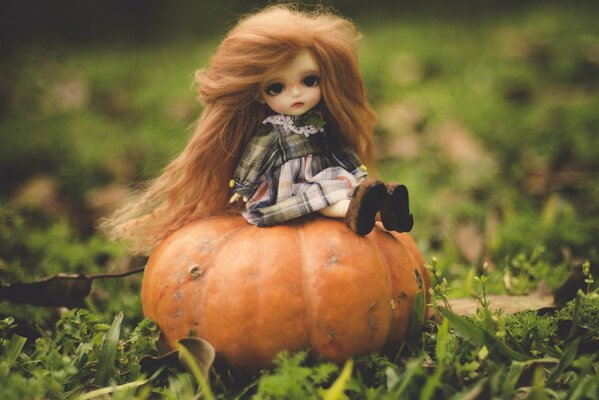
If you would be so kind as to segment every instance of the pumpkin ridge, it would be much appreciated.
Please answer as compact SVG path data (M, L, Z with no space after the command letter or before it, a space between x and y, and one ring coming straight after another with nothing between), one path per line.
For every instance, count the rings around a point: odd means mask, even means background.
M417 246L415 242L412 237L405 233L403 233L401 237L406 239L402 241L407 249L410 259L417 267L421 277L423 278L422 284L425 289L430 288L431 284L431 280L430 275L426 266L426 261L422 255L419 251ZM430 295L426 289L425 291L425 298L427 302L430 300ZM428 318L428 306L425 311L425 318Z
M209 273L216 265L216 260L218 255L224 246L231 240L235 237L243 233L243 231L250 228L250 225L243 224L227 232L214 241L214 254L212 263L206 272ZM206 304L207 298L210 291L210 287L206 287L200 301L201 309L206 309ZM198 322L197 320L193 320L194 323ZM200 318L204 319L203 314Z
M385 250L383 247L383 240L377 240L373 238L369 238L374 241L384 263L385 267L387 282L391 296L393 296L394 289L393 284L391 277L391 269L392 267L388 259L384 256ZM385 335L387 339L385 345L392 340L392 332L395 331L398 320L395 315L393 305L388 305L389 314L390 316L388 329ZM377 232L384 235L388 235L392 237L395 241L399 241L396 237L389 232L385 230L378 230Z
M427 289L431 286L430 283L430 277L426 268L426 260L422 263L415 259L415 255L418 254L413 252L418 249L417 248L412 238L406 235L407 240L402 242L402 243L406 249L406 253L412 265L414 265L414 272L420 276L416 276L417 282L418 280L420 290L423 290L425 300L424 311L424 320L428 319L429 309L427 305L430 299L430 295Z
M304 308L304 320L306 325L307 337L307 342L306 344L313 348L314 347L313 340L313 332L309 322L313 320L311 313L311 304L309 304L312 298L310 289L305 276L306 266L306 258L304 254L307 249L305 242L304 233L305 228L302 224L297 227L296 234L298 243L300 258L301 270L302 284L301 282L302 292L302 297L305 303ZM310 297L306 295L310 293Z
M427 285L422 281L423 277L421 269L422 268L416 260L412 252L414 247L408 242L412 239L407 234L403 233L393 235L393 239L397 242L397 244L403 248L403 254L405 254L408 259L413 272L413 278L417 285L419 289L424 291L425 300L424 304L425 320L427 313L428 294L426 290ZM407 327L411 323L412 315L411 313L408 318ZM411 299L412 307L413 309L413 299Z
M403 241L398 238L396 240L401 243L405 250L405 252L414 270L415 276L416 281L417 279L418 285L420 290L424 290L426 284L422 281L423 277L423 273L422 268L423 268L414 258L410 248L411 246L408 245ZM417 278L419 274L420 278Z

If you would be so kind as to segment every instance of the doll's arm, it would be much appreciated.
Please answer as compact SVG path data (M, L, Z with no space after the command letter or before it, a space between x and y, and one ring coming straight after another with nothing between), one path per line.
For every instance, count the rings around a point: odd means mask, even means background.
M275 163L278 157L277 146L277 131L271 127L271 129L260 129L248 144L243 153L235 171L233 179L230 182L230 188L237 194L245 199L250 198L257 188L260 183L264 180ZM233 196L230 201L236 201L240 198Z

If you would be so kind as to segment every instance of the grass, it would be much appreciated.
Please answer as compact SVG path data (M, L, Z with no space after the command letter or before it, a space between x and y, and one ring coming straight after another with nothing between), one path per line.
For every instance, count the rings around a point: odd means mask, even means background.
M363 355L344 367L334 365L306 351L277 356L275 369L250 378L218 365L209 376L214 398L358 398L362 399L429 398L596 398L599 365L596 358L599 299L592 276L597 276L599 223L596 133L598 129L599 32L590 9L539 4L475 19L448 19L433 15L365 16L357 21L366 35L361 48L361 63L370 98L380 118L376 134L379 171L382 178L408 184L416 224L413 235L434 270L436 300L468 296L476 297L481 305L475 315L464 318L436 305L440 318L417 329L399 355ZM95 222L123 197L124 188L154 176L181 149L200 110L192 86L193 71L204 64L218 40L212 37L146 46L126 45L77 48L28 46L13 53L0 69L0 282L27 281L62 272L78 273L119 272L144 264L95 231ZM159 355L157 327L142 316L139 296L140 276L95 282L91 296L77 309L43 308L0 302L0 377L2 398L65 398L83 394L124 398L192 398L200 389L200 378L174 365L152 371L142 371L142 357ZM563 307L509 315L488 308L487 294L529 295L541 282L557 291L569 279L579 283L566 287Z

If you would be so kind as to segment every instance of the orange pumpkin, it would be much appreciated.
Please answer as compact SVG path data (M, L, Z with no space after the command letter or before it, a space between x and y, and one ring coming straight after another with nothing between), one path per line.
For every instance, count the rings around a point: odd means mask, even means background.
M234 365L246 370L268 367L276 354L285 349L292 351L307 347L331 360L339 362L355 355L382 350L384 346L395 347L403 341L411 318L414 295L422 288L427 295L431 280L424 266L424 259L409 234L386 233L379 225L367 236L358 236L341 221L320 217L311 218L302 223L285 224L264 228L249 225L241 216L223 216L198 221L185 226L173 233L154 250L147 265L142 284L142 301L144 314L156 321L168 342L193 334L207 340Z

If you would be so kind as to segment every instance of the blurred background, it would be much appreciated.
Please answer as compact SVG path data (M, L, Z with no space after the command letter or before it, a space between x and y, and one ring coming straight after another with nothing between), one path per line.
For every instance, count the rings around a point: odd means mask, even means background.
M493 292L524 294L543 282L555 290L588 258L595 269L599 259L599 43L598 4L590 1L416 1L350 0L323 2L354 20L364 35L360 50L361 65L371 102L379 117L376 138L379 173L384 179L404 182L409 187L416 226L412 233L429 262L434 258L457 296L469 293L472 277L486 263ZM109 242L96 230L97 221L120 204L135 185L155 176L183 147L201 110L192 83L193 72L207 63L208 57L239 16L265 5L256 1L226 0L217 2L140 0L108 1L0 1L0 283L26 281L60 272L124 271L145 261L128 255L123 247ZM125 311L126 318L139 319L139 276L123 281L101 284L86 305L97 312ZM0 311L35 318L47 318L46 311L0 302Z

